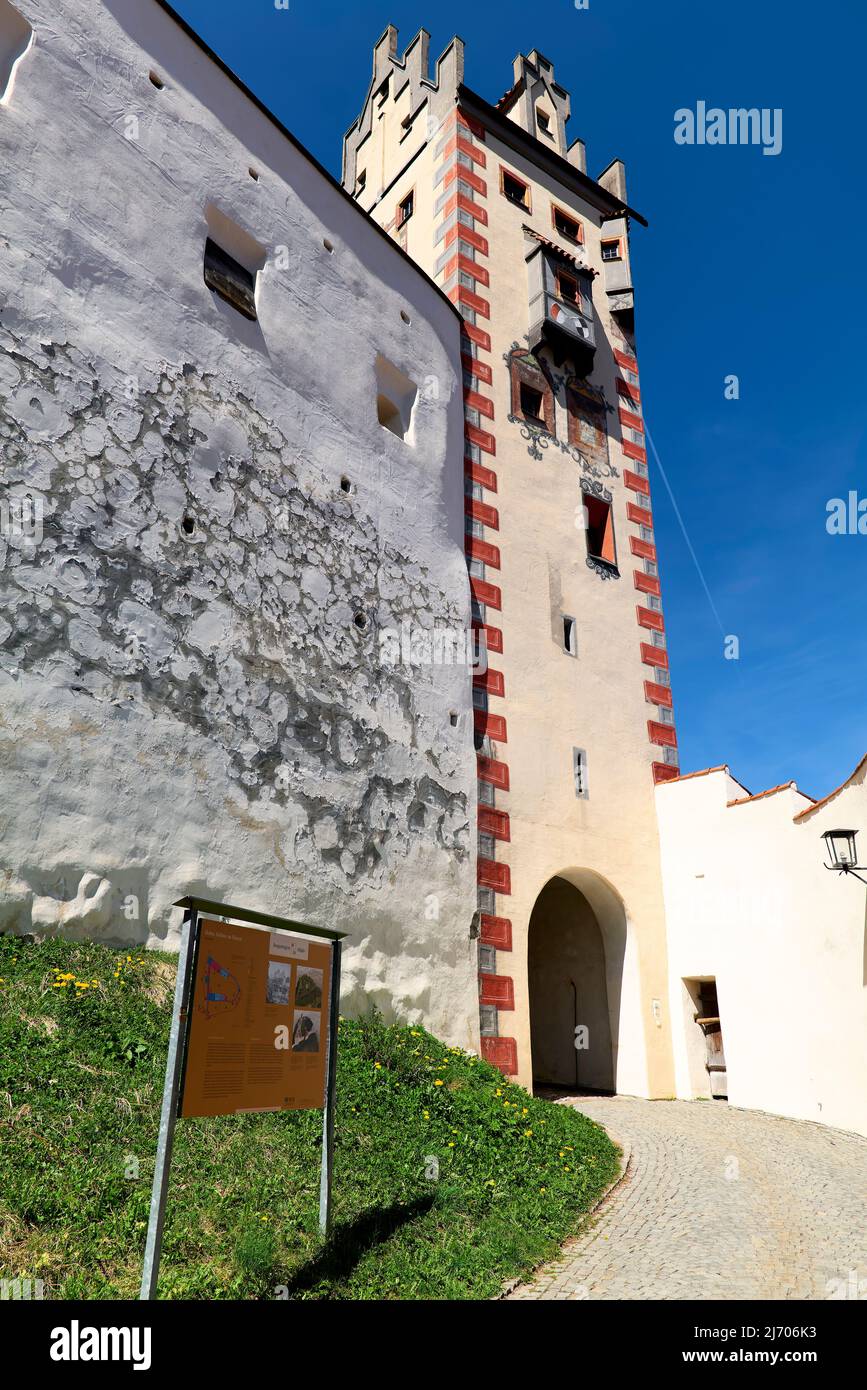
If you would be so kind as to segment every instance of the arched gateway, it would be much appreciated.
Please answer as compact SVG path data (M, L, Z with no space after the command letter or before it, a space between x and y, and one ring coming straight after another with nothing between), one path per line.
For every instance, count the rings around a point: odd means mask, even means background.
M621 1017L628 934L627 920L622 900L608 882L590 870L572 869L551 877L538 895L530 920L528 946L528 973L533 1083L585 1090L613 1092L618 1089L618 1057L624 1033Z

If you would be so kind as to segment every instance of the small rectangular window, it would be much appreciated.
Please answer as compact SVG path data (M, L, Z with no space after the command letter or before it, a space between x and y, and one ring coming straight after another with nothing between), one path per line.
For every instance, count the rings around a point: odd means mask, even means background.
M402 201L398 205L398 227L403 226L413 214L414 206L414 191L410 191Z
M602 560L611 565L616 565L612 507L609 502L584 492L582 498L586 522L586 530L587 552L589 557Z
M586 751L578 748L573 748L573 773L576 797L583 798L588 798L587 758Z
M471 615L474 622L484 625L486 621L486 606L478 602L475 598L471 598Z
M661 611L662 606L661 599L658 595L646 594L645 597L647 605L652 611Z
M658 706L658 714L659 722L667 724L674 724L674 717L673 712L668 706Z
M484 526L482 522L473 517L467 516L465 519L465 533L475 538L484 539Z
M581 289L578 281L575 277L562 270L558 269L557 274L557 280L558 296L565 301L581 309L582 305Z
M652 644L660 648L665 648L666 644L665 634L655 630L651 632Z
M656 683L661 685L668 686L670 685L670 676L668 670L664 668L659 667L654 669L654 672Z
M206 285L245 317L255 321L257 317L255 298L256 284L256 275L245 267L208 236L206 240L204 259L204 278Z
M603 262L608 261L612 261L621 259L621 247L620 238L610 240L603 240L601 243L601 255Z
M530 206L528 185L506 170L502 168L501 173L502 185L502 192L509 200L528 211Z
M488 696L487 692L484 688L473 686L473 704L474 708L484 712L488 711Z
M476 500L483 501L484 489L482 484L469 477L465 477L465 494Z
M583 243L583 230L579 221L552 203L552 214L553 226L559 235L575 243Z
M648 559L644 559L644 570L647 575L656 577L658 573L658 568L656 563Z
M499 1033L498 1011L495 1005L480 1005L480 1037L497 1037Z
M664 760L667 765L676 766L678 765L678 749L669 746L665 746L664 751Z
M494 914L495 910L495 896L492 888L480 886L477 891L477 904L480 911L487 914ZM496 1009L492 1010L496 1021Z
M563 633L563 650L576 657L577 653L577 626L574 618L567 615L562 615Z
M521 411L525 417L540 423L544 423L542 416L543 393L522 380L520 384L520 399Z
M366 185L366 176L367 178L366 170L362 170L358 172L356 182L356 193L363 191Z
M468 559L467 565L469 574L473 577L480 579L485 579L485 563L476 559Z
M550 137L551 133L550 118L548 114L541 110L537 109L536 113L536 117L538 128L546 135Z
M653 543L654 535L652 528L642 524L640 527L640 535L642 540L648 543Z

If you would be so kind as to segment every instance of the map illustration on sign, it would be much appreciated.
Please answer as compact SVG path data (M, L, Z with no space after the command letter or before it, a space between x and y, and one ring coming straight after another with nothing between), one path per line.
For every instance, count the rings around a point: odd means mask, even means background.
M209 1018L226 1009L236 1007L240 1001L241 993L240 985L234 974L208 954L202 975L202 997L197 1007Z

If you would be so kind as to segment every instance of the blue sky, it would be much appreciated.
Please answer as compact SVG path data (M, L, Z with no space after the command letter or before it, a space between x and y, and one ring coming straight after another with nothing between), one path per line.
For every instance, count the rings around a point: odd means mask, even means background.
M372 45L389 22L398 25L401 51L421 26L431 31L434 57L457 32L466 42L466 83L493 102L510 86L514 54L540 48L573 98L569 136L587 141L589 173L596 174L616 155L626 160L629 200L651 223L633 230L637 340L646 418L721 623L714 616L654 460L651 476L682 768L687 771L723 762L754 792L793 778L810 794L822 797L848 775L867 748L867 535L830 536L825 527L827 501L854 490L867 499L864 393L864 273L859 259L865 223L863 70L867 9L859 0L785 1L591 0L586 11L565 0L469 5L451 0L319 0L278 11L270 0L174 0L176 8L327 168L339 176L342 134L357 114L370 77ZM674 111L704 100L708 106L783 108L782 153L766 157L758 147L675 145ZM724 633L739 637L739 660L724 660ZM740 399L724 399L724 377L738 375Z

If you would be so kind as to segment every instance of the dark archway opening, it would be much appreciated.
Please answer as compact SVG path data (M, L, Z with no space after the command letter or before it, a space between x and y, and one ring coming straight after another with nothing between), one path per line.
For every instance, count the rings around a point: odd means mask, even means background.
M615 1083L604 940L595 914L585 895L564 878L554 877L539 894L530 919L528 968L531 1039L534 1085L565 1089L614 1093Z

